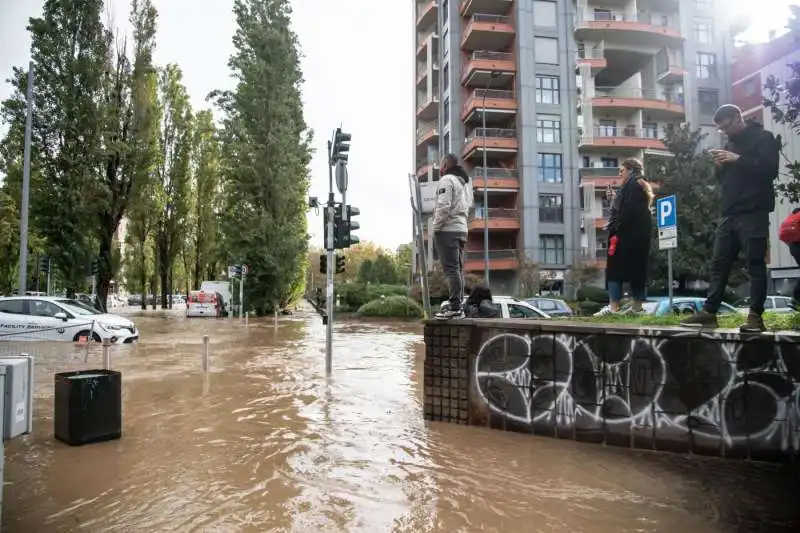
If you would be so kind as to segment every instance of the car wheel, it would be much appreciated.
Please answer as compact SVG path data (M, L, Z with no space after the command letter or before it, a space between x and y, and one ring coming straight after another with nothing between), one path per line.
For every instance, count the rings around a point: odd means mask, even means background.
M79 342L81 337L88 337L91 332L87 330L78 333L73 337L73 342ZM94 332L92 335L92 340L95 342L101 342L102 340L98 333Z

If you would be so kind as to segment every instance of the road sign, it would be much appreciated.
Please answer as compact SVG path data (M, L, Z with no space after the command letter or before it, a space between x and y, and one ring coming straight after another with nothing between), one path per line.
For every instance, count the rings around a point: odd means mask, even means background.
M245 264L241 265L241 273L244 277L245 276L249 274L249 266Z
M676 204L676 196L674 195L657 199L657 225L659 229L667 227L677 227Z
M231 278L237 277L241 274L241 270L239 266L237 265L230 265L228 268L228 277Z

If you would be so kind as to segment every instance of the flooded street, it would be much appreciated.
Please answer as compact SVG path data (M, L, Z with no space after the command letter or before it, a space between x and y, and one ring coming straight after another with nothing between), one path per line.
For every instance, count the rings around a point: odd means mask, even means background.
M140 345L113 347L113 367L124 375L124 422L122 440L71 448L53 440L53 372L100 367L103 357L95 346L87 358L83 347L61 343L29 349L37 357L35 433L7 443L2 531L9 533L90 532L254 532L388 532L621 533L632 532L726 533L734 531L799 531L800 482L791 470L775 465L650 453L424 421L422 414L422 326L351 322L336 325L334 341L334 375L329 381L324 374L325 329L319 317L306 310L292 317L251 322L249 326L222 320L184 319L181 311L132 314L143 335ZM201 374L202 336L211 338L211 374Z

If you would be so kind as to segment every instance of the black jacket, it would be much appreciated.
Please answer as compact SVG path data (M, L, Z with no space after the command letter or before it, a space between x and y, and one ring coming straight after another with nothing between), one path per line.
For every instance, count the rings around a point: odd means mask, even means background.
M774 179L778 176L780 143L772 134L757 123L748 120L745 129L729 137L725 149L741 156L736 162L724 164L717 169L716 175L720 183L721 195L721 215L726 216L761 211L773 212L775 205Z
M608 228L609 246L611 238L616 236L618 240L615 254L608 256L606 268L606 281L629 282L633 285L641 286L646 284L650 243L652 236L652 215L650 211L650 200L644 186L640 184L638 176L628 177L613 200Z

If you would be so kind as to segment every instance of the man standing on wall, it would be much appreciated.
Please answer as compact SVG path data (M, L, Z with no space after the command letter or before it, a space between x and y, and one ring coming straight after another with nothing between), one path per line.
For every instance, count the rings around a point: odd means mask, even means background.
M743 120L741 108L728 104L720 107L715 114L714 123L728 139L724 150L708 150L714 160L721 193L721 214L714 241L709 294L702 310L683 322L684 326L717 327L717 313L723 298L730 270L740 251L744 252L747 270L750 280L750 308L744 325L739 329L743 332L762 332L765 328L762 316L767 292L767 277L766 258L769 230L769 214L775 207L774 179L778 176L780 141L756 122Z
M459 164L455 155L449 154L444 157L440 167L442 174L438 182L433 224L434 243L448 284L449 294L449 306L435 316L442 319L460 318L465 316L462 307L464 295L464 250L467 237L469 212L472 207L472 193L467 172Z

